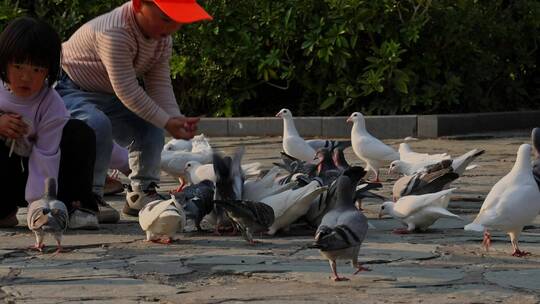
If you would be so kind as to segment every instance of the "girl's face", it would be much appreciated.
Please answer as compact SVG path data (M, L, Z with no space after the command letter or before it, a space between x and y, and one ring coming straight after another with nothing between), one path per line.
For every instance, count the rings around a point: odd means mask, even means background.
M48 69L28 64L10 63L7 67L7 78L9 82L7 85L14 94L19 97L29 97L39 92L42 88L46 77L48 73Z

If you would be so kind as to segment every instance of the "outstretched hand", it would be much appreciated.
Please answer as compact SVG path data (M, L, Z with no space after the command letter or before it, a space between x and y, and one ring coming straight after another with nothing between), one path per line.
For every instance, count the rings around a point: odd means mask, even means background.
M22 137L27 134L28 130L28 126L23 120L22 116L18 114L12 113L5 113L0 116L0 135L6 138L13 139L17 139Z
M196 133L197 129L197 124L200 120L200 117L171 117L167 122L165 126L165 130L167 130L171 136L172 136L176 139L190 139L194 137Z

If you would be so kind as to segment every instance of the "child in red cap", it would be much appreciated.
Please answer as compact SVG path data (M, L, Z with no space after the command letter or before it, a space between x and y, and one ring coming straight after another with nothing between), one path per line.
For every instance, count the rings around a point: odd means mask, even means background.
M96 133L97 148L94 175L94 191L102 197L104 184L114 142L129 148L130 182L123 213L138 217L138 211L149 202L159 198L156 189L160 175L160 158L164 140L164 129L175 138L189 139L193 137L197 128L198 118L183 117L178 107L171 84L169 63L172 51L172 34L179 30L183 24L212 19L210 15L193 0L132 0L106 14L99 16L80 27L63 45L62 76L56 88L72 116L86 122ZM103 201L100 208L116 212ZM110 218L117 220L117 215Z

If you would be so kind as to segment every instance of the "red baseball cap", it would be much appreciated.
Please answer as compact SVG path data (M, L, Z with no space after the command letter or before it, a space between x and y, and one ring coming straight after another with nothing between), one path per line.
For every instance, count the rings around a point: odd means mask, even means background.
M170 18L179 23L191 23L204 20L212 20L213 18L194 0L153 0L154 3Z

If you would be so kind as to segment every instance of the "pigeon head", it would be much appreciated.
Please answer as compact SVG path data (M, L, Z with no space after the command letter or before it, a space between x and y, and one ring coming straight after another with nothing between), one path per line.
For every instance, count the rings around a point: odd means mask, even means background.
M540 128L534 128L531 133L531 138L533 149L535 156L535 158L540 158Z
M355 112L351 114L346 121L350 123L364 122L364 116L359 112Z
M349 166L348 162L347 162L343 152L343 149L340 147L336 147L333 151L332 155L332 159L335 165L336 166L340 168L348 168Z
M343 175L348 176L351 181L352 185L357 185L358 183L366 174L367 173L363 167L359 166L355 166L347 168L343 171Z
M389 215L391 211L393 208L394 203L389 201L388 201L386 202L385 202L381 205L380 210L378 216L380 218L382 218L383 215Z
M190 172L202 164L198 163L200 162L194 161L189 161L185 164L184 171L189 173Z
M389 167L388 174L391 174L398 175L404 172L404 166L406 165L403 161L399 160L396 160L391 162Z
M287 118L292 118L292 114L290 110L285 108L281 109L276 115L276 117Z
M350 178L342 174L336 181L337 185L336 192L337 198L337 202L336 207L354 207L354 188L351 182Z
M527 144L521 144L518 150L516 161L512 170L512 171L516 170L519 171L524 169L528 170L530 166L532 170L531 159L531 155L532 149L531 145Z

